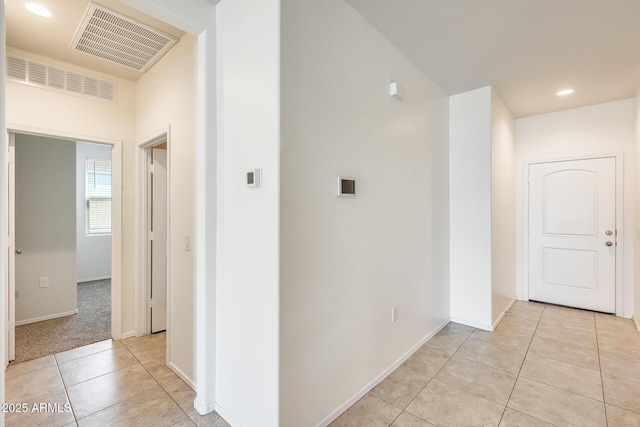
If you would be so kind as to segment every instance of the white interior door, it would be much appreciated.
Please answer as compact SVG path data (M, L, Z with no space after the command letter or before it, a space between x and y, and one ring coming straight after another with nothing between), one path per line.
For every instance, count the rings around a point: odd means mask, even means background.
M152 229L151 256L151 332L154 333L166 330L167 280L167 149L151 148L151 155L152 159L151 190L151 225Z
M15 269L16 271L15 260L16 254L21 251L15 247L15 134L11 133L8 138L7 173L8 192L7 215L8 237L8 259L7 272L8 276L7 297L7 338L8 342L7 349L7 362L15 359Z
M615 312L616 240L616 170L615 157L533 164L529 166L529 299L610 313Z

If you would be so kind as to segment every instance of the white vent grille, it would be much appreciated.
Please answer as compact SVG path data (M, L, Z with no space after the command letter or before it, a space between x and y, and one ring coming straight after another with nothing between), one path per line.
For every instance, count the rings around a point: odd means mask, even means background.
M71 44L71 48L132 69L143 72L147 70L169 50L178 40L173 37L153 28L98 5L90 3L85 16L79 27Z
M66 83L65 74L64 70L57 68L49 67L48 72L48 78L49 86L59 89L63 90L66 88L65 83Z
M112 81L100 79L93 76L85 75L67 70L40 62L34 61L30 59L12 55L7 55L7 79L16 82L24 84L72 94L90 98L113 102L116 100L116 83Z

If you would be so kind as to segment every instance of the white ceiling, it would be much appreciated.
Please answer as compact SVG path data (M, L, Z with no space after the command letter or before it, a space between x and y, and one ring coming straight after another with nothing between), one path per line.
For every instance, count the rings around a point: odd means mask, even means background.
M450 95L489 85L493 85L516 117L521 117L632 97L640 81L640 0L345 0L351 5ZM69 45L86 10L88 0L39 0L54 11L55 19L44 19L31 14L22 7L26 0L6 0L7 45L134 81L143 74L69 49ZM114 0L96 0L102 5L179 38L183 35L182 31L147 16ZM554 92L566 87L573 87L577 91L568 97L558 98Z
M9 46L35 53L94 70L133 81L137 80L143 73L70 49L71 42L80 23L84 17L89 3L89 0L37 0L54 12L54 18L43 18L32 14L23 7L25 0L6 0L7 44ZM183 31L148 16L115 0L99 0L94 2L175 37L180 38L184 35Z
M516 118L632 97L640 81L640 0L345 0L450 95L456 94L493 84ZM566 87L575 88L575 94L562 98L556 97L555 92Z

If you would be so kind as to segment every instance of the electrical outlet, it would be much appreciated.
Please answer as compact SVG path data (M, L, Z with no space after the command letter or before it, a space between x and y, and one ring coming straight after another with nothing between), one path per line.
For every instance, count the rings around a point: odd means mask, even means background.
M398 311L398 307L396 306L391 309L391 323L394 323L397 319Z
M40 277L39 280L39 284L40 288L44 288L49 286L49 277Z

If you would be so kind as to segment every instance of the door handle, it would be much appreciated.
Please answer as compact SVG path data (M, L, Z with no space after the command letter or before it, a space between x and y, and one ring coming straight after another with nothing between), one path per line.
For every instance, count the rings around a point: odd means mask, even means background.
M611 246L614 244L610 241L608 241L604 244L606 244L606 246Z
M15 253L19 255L22 253L22 250L19 248L15 250Z

